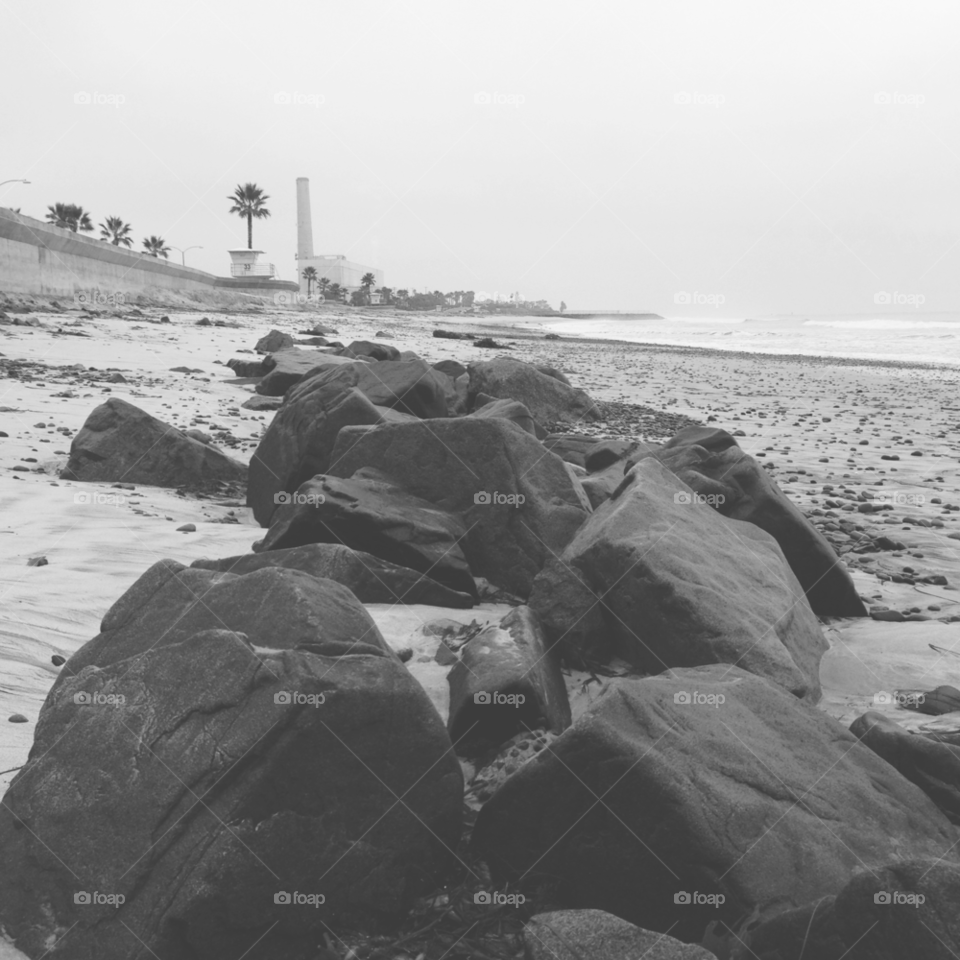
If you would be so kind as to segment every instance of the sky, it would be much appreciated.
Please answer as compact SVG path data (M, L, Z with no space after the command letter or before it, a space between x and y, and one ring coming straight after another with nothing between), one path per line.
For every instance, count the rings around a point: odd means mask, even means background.
M296 278L295 178L310 178L315 249L381 268L391 288L513 292L573 309L649 310L668 316L715 316L960 311L960 4L948 2L745 2L625 2L397 0L230 3L0 0L0 181L22 176L32 183L0 185L0 204L42 219L53 202L80 203L98 223L113 214L131 223L137 243L152 233L187 251L186 264L226 276L229 248L246 245L246 228L225 199L238 183L253 181L268 193L272 218L254 223L254 245L285 279Z

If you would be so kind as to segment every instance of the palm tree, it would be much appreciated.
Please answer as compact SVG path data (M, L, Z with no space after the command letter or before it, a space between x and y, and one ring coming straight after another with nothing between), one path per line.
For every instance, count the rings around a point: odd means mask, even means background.
M371 272L366 272L361 279L361 285L366 293L369 294L369 289L375 281L375 275Z
M317 279L317 270L312 266L307 266L302 273L303 277L307 282L308 289L307 293L308 297L311 293L313 284Z
M386 286L381 286L383 287L377 289L375 292L381 295L382 301L384 303L389 304L392 293L392 289Z
M262 189L252 183L247 183L243 185L238 184L233 195L226 198L234 203L229 212L234 213L247 220L248 234L248 249L252 249L252 222L254 218L261 219L269 217L271 214L264 203L271 198L263 193Z
M47 221L59 227L67 228L76 233L80 230L89 232L94 229L88 213L80 205L57 203L48 207Z
M154 257L162 257L167 260L170 248L166 246L164 239L151 234L151 236L143 240L143 248Z
M339 300L341 296L341 287L339 283L332 283L329 288L329 293L331 297L335 300Z
M322 277L318 281L318 287L321 295L324 295L331 283L329 279L330 278Z
M132 228L130 224L124 223L120 217L108 216L105 222L100 225L102 239L109 240L113 245L118 246L122 245L129 248L133 245L133 241L129 234Z

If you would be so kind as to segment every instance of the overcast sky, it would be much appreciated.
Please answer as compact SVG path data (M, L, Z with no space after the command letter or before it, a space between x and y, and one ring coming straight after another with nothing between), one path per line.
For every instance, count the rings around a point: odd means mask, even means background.
M255 181L270 195L271 219L254 223L254 242L287 280L295 277L295 178L311 180L315 249L380 267L391 287L496 290L581 308L647 309L670 315L874 312L878 292L922 295L924 311L960 311L960 6L955 2L568 2L564 0L216 3L0 0L2 139L0 178L27 177L33 184L0 186L0 203L40 218L54 201L81 203L98 223L111 214L131 222L137 242L154 233L189 251L187 263L225 276L229 247L246 246L245 224L228 212L226 196L238 182Z

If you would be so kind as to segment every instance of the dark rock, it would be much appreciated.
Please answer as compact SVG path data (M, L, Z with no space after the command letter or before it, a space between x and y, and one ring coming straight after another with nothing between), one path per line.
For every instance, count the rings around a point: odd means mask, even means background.
M480 348L497 349L512 349L508 346L500 343L490 337L484 337L482 338L475 339L473 346Z
M593 510L597 509L612 496L623 480L625 463L621 461L616 461L602 471L591 474L581 479L581 484L591 504Z
M0 918L6 935L32 958L55 950L71 960L125 960L138 954L172 960L196 956L217 960L291 960L315 955L325 929L386 929L398 924L416 899L445 880L461 830L462 777L443 724L424 692L394 655L372 648L351 656L326 656L307 650L256 650L241 636L226 630L210 630L65 680L50 693L40 715L30 759L11 784L0 810L0 844L6 866L0 877ZM84 902L81 893L120 900Z
M715 955L697 945L683 943L670 936L645 930L601 910L568 910L534 915L524 927L524 941L528 960L636 960L715 960Z
M455 339L460 340L475 339L475 334L465 332L449 331L439 329L435 329L432 335L436 338Z
M399 360L400 351L392 345L363 340L355 340L342 350L343 355L349 355L355 357L368 357L377 361Z
M537 370L547 376L551 377L568 386L572 385L564 373L555 367L549 365L539 364L535 364Z
M596 437L577 434L548 434L543 440L544 445L552 452L566 461L585 468L587 454L597 443Z
M69 461L60 475L62 479L97 482L123 481L166 487L208 483L214 481L245 481L247 466L232 459L216 448L192 439L174 427L119 398L111 398L94 409L72 441Z
M559 734L570 725L571 717L567 693L559 662L548 649L536 615L525 605L514 609L496 625L489 626L466 643L460 651L460 658L448 675L450 690L449 732L458 752L466 754L503 743L519 732L545 726Z
M338 356L317 350L309 351L293 347L267 356L263 362L263 367L267 371L256 387L257 394L272 396L282 396L293 386L307 377L327 368L341 366L351 366L356 363L366 362Z
M960 711L960 690L950 685L941 685L931 691L924 692L918 691L908 691L903 703L904 707L925 714L935 716Z
M25 723L29 722L28 718L22 714L18 713L14 713L8 717L8 722L15 723Z
M266 410L277 410L281 406L283 401L282 397L272 397L257 395L253 395L241 405L241 408L259 411Z
M471 397L483 393L495 398L513 399L524 404L538 423L544 426L557 422L572 423L601 418L596 404L584 391L570 387L558 380L541 372L533 365L509 358L498 358L492 361L471 363L469 367L470 379L469 393Z
M247 360L240 358L232 358L225 364L240 378L255 378L264 376L268 372L268 368L264 366L264 361L260 360Z
M850 727L851 732L866 745L894 767L905 777L924 791L954 824L960 824L960 747L945 743L938 743L911 733L889 718L875 711L869 711L855 720Z
M871 618L878 621L897 622L903 622L906 618L901 612L893 610L883 610L879 611L874 611L869 614Z
M836 721L772 683L731 665L674 670L641 680L614 680L585 713L543 752L516 771L480 812L473 835L475 850L489 864L496 889L523 878L521 889L547 883L543 895L566 907L598 907L651 930L666 931L683 940L701 940L707 921L735 922L755 909L762 917L841 891L854 869L879 867L906 849L914 856L956 860L956 830L921 791L860 743ZM694 892L705 898L723 896L716 904L691 902Z
M536 427L535 422L529 411L523 404L512 400L493 400L477 408L468 416L481 419L492 418L500 418L508 420L514 423L526 432L532 435L536 436Z
M350 427L341 431L333 453L331 473L347 478L364 466L378 467L410 493L460 515L468 532L462 545L473 574L524 598L528 595L534 578L548 557L561 551L587 516L561 460L546 451L536 439L502 418L466 418L382 425L358 434Z
M302 571L312 576L335 581L350 589L361 603L392 603L421 604L457 608L473 607L475 601L470 595L452 590L417 571L388 562L368 553L357 551L338 543L315 543L293 548L268 551L219 559L193 561L192 567L244 575L265 567L273 566Z
M468 372L466 367L457 361L448 359L436 363L432 365L434 369L449 376L454 380Z
M751 524L726 519L706 504L696 502L683 484L656 459L646 459L631 470L613 496L589 517L559 558L549 561L536 581L529 602L540 617L550 643L559 642L567 655L577 660L607 660L618 655L646 672L711 663L729 663L774 680L799 696L819 699L819 660L827 647L818 624L774 539Z
M807 595L814 612L821 616L866 616L866 611L849 574L830 545L754 459L743 451L729 433L721 429L691 426L681 430L661 448L657 457L698 494L724 497L717 507L725 516L754 523L775 538Z
M271 354L279 351L283 351L293 347L294 342L291 336L276 329L273 329L258 341L255 347L256 353Z
M594 444L586 453L585 462L586 469L591 473L603 471L617 463L621 463L641 451L646 455L654 455L659 449L659 445L642 443L638 441L616 440L605 440Z
M320 475L302 485L291 498L291 502L277 508L268 531L257 552L286 549L312 543L339 543L424 574L449 588L477 599L476 587L460 545L466 534L466 529L460 519L448 511L392 485L374 480Z

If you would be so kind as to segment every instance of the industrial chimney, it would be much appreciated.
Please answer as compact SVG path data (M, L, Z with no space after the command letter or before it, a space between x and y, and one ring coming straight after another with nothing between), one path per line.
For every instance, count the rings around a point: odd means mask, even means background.
M314 256L312 230L312 221L309 186L309 178L301 177L296 180L297 190L297 216L298 238L298 261L311 260Z

